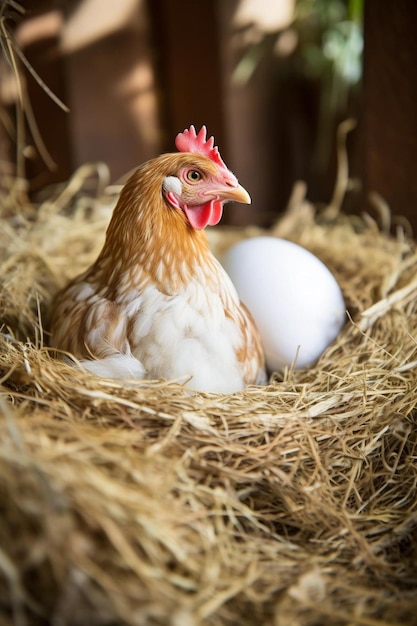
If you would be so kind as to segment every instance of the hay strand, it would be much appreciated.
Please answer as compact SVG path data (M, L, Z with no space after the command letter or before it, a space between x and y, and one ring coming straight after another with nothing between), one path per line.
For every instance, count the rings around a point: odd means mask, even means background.
M334 214L332 219L317 217L300 185L294 193L291 209L270 231L298 242L318 255L336 275L348 304L349 320L340 335L312 369L277 373L266 388L251 387L235 395L189 394L178 382L142 381L125 385L98 379L53 357L47 345L47 304L55 291L97 256L115 197L102 192L105 175L100 168L80 170L66 188L53 193L39 207L23 206L15 215L3 214L0 232L1 314L0 355L0 510L0 624L130 625L217 626L233 625L300 626L335 625L387 626L416 624L417 439L416 435L417 337L416 287L417 257L414 243L402 234L395 237L377 227L375 220ZM213 231L209 238L218 253L238 238L258 234L257 228L242 232ZM95 170L100 191L96 199L82 193L83 185Z

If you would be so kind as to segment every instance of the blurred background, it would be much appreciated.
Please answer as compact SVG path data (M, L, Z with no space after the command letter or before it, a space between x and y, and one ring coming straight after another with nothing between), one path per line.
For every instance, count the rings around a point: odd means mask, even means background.
M416 229L417 175L416 166L417 144L417 0L186 0L1 0L2 56L0 68L1 134L0 174L3 182L14 175L25 180L32 198L52 185L67 180L82 163L102 161L108 165L112 182L123 180L127 173L146 159L174 149L174 135L190 125L206 125L220 147L224 159L253 197L251 207L233 206L225 213L225 223L270 225L285 208L295 182L302 179L307 185L309 199L317 203L328 203L333 193L336 170L336 131L341 121L352 116L358 123L347 139L350 170L354 183L347 210L366 209L370 190L379 192L396 215L404 215ZM59 105L44 89L41 80L63 104ZM21 80L16 82L15 69L20 71Z

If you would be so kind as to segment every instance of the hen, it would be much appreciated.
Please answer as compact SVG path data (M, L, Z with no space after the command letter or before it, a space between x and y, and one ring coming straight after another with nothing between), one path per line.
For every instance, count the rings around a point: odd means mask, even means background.
M192 126L176 137L177 153L164 154L143 164L129 179L122 191L108 227L103 248L94 264L56 295L51 308L51 344L58 349L72 353L85 367L96 375L115 378L161 378L183 380L192 389L223 393L228 393L243 389L247 384L263 384L266 380L263 354L258 333L251 316L239 299L229 277L209 249L204 227L220 222L224 203L231 200L250 204L250 197L223 162L211 136L207 141L205 126L197 134Z

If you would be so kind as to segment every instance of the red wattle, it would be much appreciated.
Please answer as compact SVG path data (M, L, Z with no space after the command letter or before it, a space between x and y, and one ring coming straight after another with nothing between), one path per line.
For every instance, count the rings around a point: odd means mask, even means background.
M212 203L212 212L209 223L210 226L214 226L218 224L220 221L222 217L223 211L223 204L221 201L217 201Z
M223 206L221 201L214 201L212 200L202 205L190 206L185 205L182 207L192 227L198 230L204 229L207 225L214 226L219 222L222 216Z

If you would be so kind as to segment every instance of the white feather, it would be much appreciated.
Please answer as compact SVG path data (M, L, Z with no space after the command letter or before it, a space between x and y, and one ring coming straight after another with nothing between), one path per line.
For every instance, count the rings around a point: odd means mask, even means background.
M188 386L195 389L223 393L230 393L244 388L241 369L237 361L236 352L242 339L237 325L225 316L223 303L219 295L208 287L207 280L203 288L199 276L191 281L184 292L175 296L169 296L162 293L154 286L147 287L141 294L141 311L134 322L131 336L135 339L131 351L143 364L149 377L163 377L171 379L191 378Z
M83 360L78 363L83 367L93 374L100 377L120 379L144 379L146 372L142 364L134 356L130 355L119 354L107 357L103 359L89 360Z

